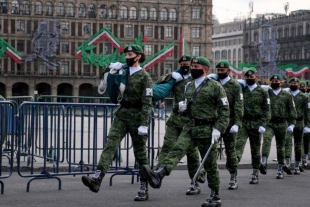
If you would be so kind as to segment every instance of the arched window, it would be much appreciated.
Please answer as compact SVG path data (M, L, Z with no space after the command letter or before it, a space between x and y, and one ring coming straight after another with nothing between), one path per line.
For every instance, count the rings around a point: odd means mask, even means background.
M238 51L238 62L242 61L241 60L241 48L239 48Z
M151 8L150 11L150 20L157 20L157 10L155 8Z
M310 24L307 24L306 29L306 35L310 35Z
M22 9L22 14L25 15L30 15L30 3L27 1L23 1L21 11Z
M302 36L303 34L303 26L301 25L298 26L297 36Z
M283 32L282 28L279 28L278 31L278 37L279 39L283 38Z
M53 14L53 7L51 2L46 2L45 6L44 7L44 11L46 16L52 16Z
M109 18L112 19L117 19L117 7L115 5L111 5L109 9Z
M231 50L228 50L228 55L227 60L230 61L231 61Z
M254 35L254 42L258 42L258 32L255 32Z
M42 7L42 3L40 2L35 2L35 12L34 10L35 15L42 15L43 13Z
M127 11L127 7L126 6L122 6L120 12L120 18L123 19L127 19L128 17Z
M94 4L90 4L88 8L88 18L96 18L96 9L94 8L96 8Z
M65 14L65 8L63 3L58 3L56 9L56 15L59 16L64 16Z
M288 38L289 36L289 28L285 28L284 31L284 38Z
M236 60L236 49L233 49L233 60Z
M169 20L172 21L176 21L177 20L177 16L176 9L170 9L169 14Z
M166 8L162 8L164 9L161 9L160 16L161 20L163 21L167 21L168 19L168 12Z
M106 5L101 5L100 8L100 15L99 13L100 18L106 19L107 17L107 9Z
M148 18L147 8L143 7L142 9L141 7L140 16L141 20L147 20Z
M71 3L70 3L67 5L66 12L67 17L74 17L75 15L74 5Z
M5 0L0 0L0 13L7 13L7 1Z
M78 14L79 17L86 17L86 8L85 3L84 5L83 3L79 5Z
M131 7L130 10L130 19L134 20L137 19L137 9L135 7Z
M227 51L225 50L224 49L221 53L221 59L227 59Z
M291 37L295 37L296 35L296 27L294 25L291 29Z
M11 13L14 14L19 14L19 2L17 0L13 0L12 2L12 6Z

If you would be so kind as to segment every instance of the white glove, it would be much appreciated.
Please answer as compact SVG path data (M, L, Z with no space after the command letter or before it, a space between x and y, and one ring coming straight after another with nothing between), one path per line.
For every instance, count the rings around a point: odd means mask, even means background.
M211 143L213 144L219 139L221 135L220 131L215 128L213 128L212 133L212 139Z
M260 126L258 130L259 133L261 134L265 133L266 129L262 126Z
M146 126L140 126L138 129L138 135L147 135L148 131L148 127Z
M290 125L287 129L288 132L292 133L295 126L296 125L291 124L293 125Z
M187 109L187 101L186 100L184 101L179 102L179 111L182 112L186 111Z
M241 88L245 88L247 85L245 80L239 79L236 81L240 84Z
M306 126L306 128L305 126L303 132L306 134L310 133L310 128Z
M105 90L106 92L107 86L107 77L109 73L110 72L106 72L102 78L100 82L100 85L98 87L98 92L100 95L104 94Z
M118 70L122 69L123 64L119 62L114 62L116 63L111 63L109 66L110 69Z
M217 74L213 73L212 73L208 75L207 74L207 78L215 80L218 80L219 79Z
M239 126L235 125L233 125L230 130L230 133L237 133L239 129Z
M177 82L181 81L182 79L183 81L183 78L181 74L177 72L172 72L172 79L173 77L176 81Z
M268 89L273 89L268 85L261 85L262 88L266 91L270 90Z

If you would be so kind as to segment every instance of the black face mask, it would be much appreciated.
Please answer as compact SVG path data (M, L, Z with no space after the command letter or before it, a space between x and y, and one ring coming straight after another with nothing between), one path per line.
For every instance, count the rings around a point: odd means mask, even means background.
M279 88L280 87L280 83L271 83L271 88L274 89L274 90Z
M203 75L204 72L203 69L191 69L191 75L193 79L196 79Z
M189 73L190 67L191 66L181 66L180 69L180 73L183 75L185 75Z
M304 94L306 91L306 89L300 89L300 92L301 90Z
M251 86L255 84L255 79L247 79L245 80L247 84L247 85Z
M126 62L129 67L131 67L138 61L135 61L135 58L138 56L135 57L126 59Z
M308 92L306 93L310 93L310 89L305 90Z
M227 78L228 76L228 74L224 73L219 73L217 74L219 78L220 79L222 79L220 80Z
M298 86L296 85L290 85L289 87L291 91L296 91L298 88Z

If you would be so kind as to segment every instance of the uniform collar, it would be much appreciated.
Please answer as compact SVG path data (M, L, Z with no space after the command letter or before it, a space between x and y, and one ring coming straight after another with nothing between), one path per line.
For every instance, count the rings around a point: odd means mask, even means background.
M273 90L273 92L276 96L277 95L281 92L281 88L277 90Z
M224 79L220 79L220 83L223 85L227 83L227 82L231 80L232 79L228 76Z
M141 70L142 69L139 65L138 67L129 67L130 76L135 73Z
M252 86L247 85L250 91L253 91L257 86L256 82L255 84L251 85Z
M206 76L202 76L202 77L195 79L195 88L197 88L204 80Z
M294 90L296 91L291 91L291 93L294 97L295 96L301 91L299 90Z

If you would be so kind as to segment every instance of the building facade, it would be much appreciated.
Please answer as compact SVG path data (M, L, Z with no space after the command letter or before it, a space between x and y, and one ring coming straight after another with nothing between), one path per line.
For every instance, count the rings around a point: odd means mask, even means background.
M147 58L159 51L169 43L174 42L174 53L163 61L150 69L149 72L154 79L165 73L173 70L178 66L177 61L180 55L180 37L182 36L187 43L190 55L211 57L212 53L212 0L108 0L104 1L92 0L45 1L33 0L0 0L0 37L21 53L22 64L18 64L10 57L3 55L0 61L0 94L6 97L33 95L35 90L41 95L61 95L90 96L92 92L92 87L99 84L99 74L100 68L95 67L82 59L76 59L77 47L84 42L103 27L108 27L112 32L124 45L131 42L142 33L148 38L144 45L144 51ZM113 54L114 49L108 41L102 40L94 49L95 53Z

